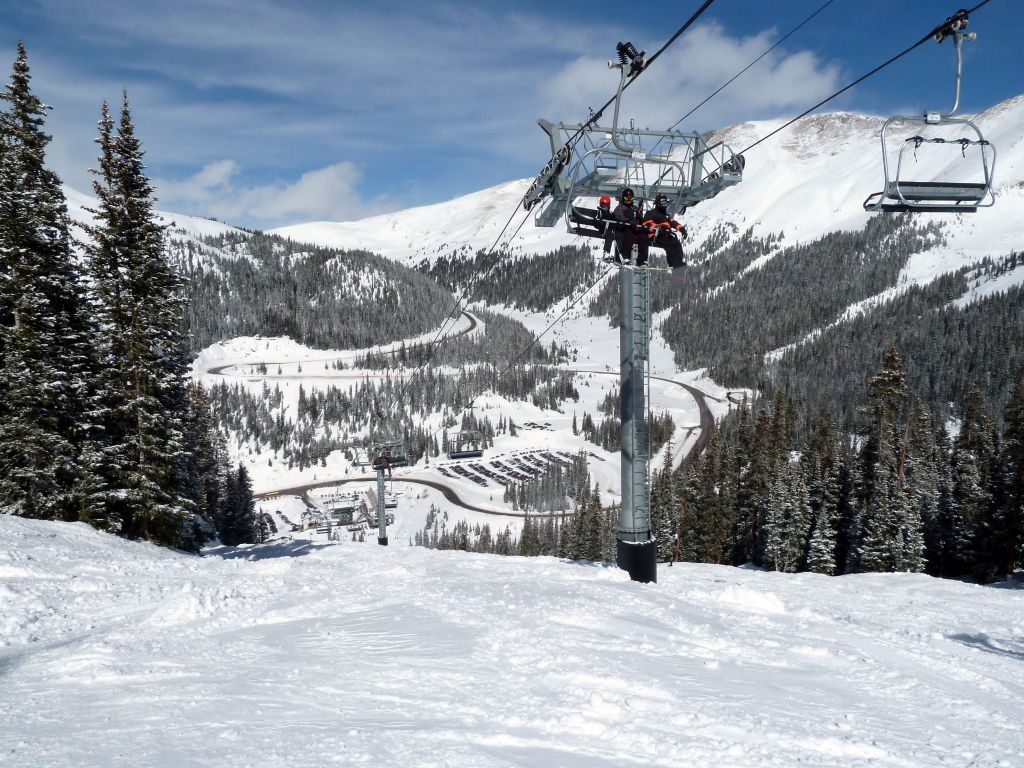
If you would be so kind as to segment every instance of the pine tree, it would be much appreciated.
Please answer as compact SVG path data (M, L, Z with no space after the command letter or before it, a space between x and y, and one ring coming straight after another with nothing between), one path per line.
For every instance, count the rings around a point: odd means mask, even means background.
M1 97L7 108L0 115L0 392L0 495L5 511L36 518L70 520L89 516L82 504L94 482L88 474L90 450L91 418L88 379L92 369L91 330L81 279L72 255L66 204L58 177L45 167L45 150L51 138L42 131L48 107L32 94L26 50L20 41L11 79Z
M670 560L674 557L677 531L678 506L672 474L672 459L673 447L671 438L666 445L666 452L663 464L654 479L651 489L651 517L652 531L657 542L658 560L664 562Z
M946 569L949 575L966 575L975 573L984 558L989 538L993 505L992 486L994 449L992 424L984 411L983 399L978 391L971 391L966 398L961 428L955 440L951 464L951 489L948 510L949 515Z
M808 544L807 567L809 571L831 575L838 573L839 524L842 489L842 460L839 440L833 414L824 408L816 418L804 449L801 464L806 466L805 474L811 511L811 532Z
M107 104L103 104L99 138L100 154L94 189L99 202L88 248L99 304L98 310L101 368L99 393L105 413L105 439L101 451L106 480L105 517L123 536L148 539L164 545L180 545L195 505L190 498L189 461L185 453L185 427L189 406L185 382L187 363L181 327L184 304L181 281L166 260L163 227L157 222L153 207L153 190L144 172L141 145L136 138L126 93L115 137Z
M235 471L228 472L225 478L222 492L224 499L217 522L217 533L222 543L231 546L255 542L257 534L256 527L255 505L248 473L244 466L240 463Z
M890 349L886 354L882 370L869 382L870 398L863 429L864 445L861 454L861 483L859 503L859 537L856 541L856 568L866 571L920 571L923 567L923 530L921 514L906 483L906 472L910 450L911 423L906 414L907 389L902 361L896 349Z
M1005 481L1006 485L1004 519L1006 524L1000 571L1002 575L1008 575L1013 572L1014 568L1024 563L1024 377L1018 377L1005 413L1004 452Z
M781 470L770 486L765 524L766 538L766 564L776 570L786 572L796 572L803 567L804 551L811 520L811 511L808 490L798 466L794 464L787 464Z

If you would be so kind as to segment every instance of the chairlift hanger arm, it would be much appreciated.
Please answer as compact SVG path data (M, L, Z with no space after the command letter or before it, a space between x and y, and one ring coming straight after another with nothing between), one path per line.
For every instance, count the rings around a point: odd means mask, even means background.
M713 4L714 0L706 0L657 51L647 59L629 43L620 43L617 49L621 60L625 55L632 54L631 62L640 59L640 64L625 83L621 83L616 95L612 97L596 111L592 111L587 121L580 126L566 144L570 153L581 135L592 128L601 117L605 109L621 97L621 93L627 89L635 80L659 58L661 54L692 26L707 9ZM553 176L549 170L550 161L535 180L521 202L528 212L550 189ZM551 160L555 159L557 148L553 148Z
M986 139L976 124L968 118L955 116L960 101L963 64L962 42L976 39L975 34L964 31L969 22L969 11L962 10L949 17L931 33L930 38L940 43L948 37L953 37L956 60L956 86L953 106L949 112L925 111L923 116L894 116L885 121L880 132L883 165L884 183L882 190L868 196L863 205L865 211L952 213L974 212L980 207L991 207L995 202L995 194L992 188L997 149ZM919 148L925 144L959 144L963 158L967 160L967 149L976 145L979 149L981 182L975 180L977 175L955 180L909 180L904 177L904 160L908 151L912 151L915 159ZM904 123L927 128L961 126L972 132L975 138L913 135L903 140L898 153L894 176L890 171L890 152L887 139L890 128L894 123Z
M754 148L836 98L908 54L930 40L938 40L937 35L942 35L953 18L960 13L964 13L968 16L988 4L992 0L984 0L970 9L962 10L947 19L919 40L863 75L814 105L761 138L742 150L739 154L745 154Z

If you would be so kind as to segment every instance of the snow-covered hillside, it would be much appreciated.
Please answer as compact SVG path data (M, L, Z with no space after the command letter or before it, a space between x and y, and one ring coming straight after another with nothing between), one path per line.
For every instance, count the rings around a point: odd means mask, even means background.
M881 118L838 112L807 117L749 152L743 182L685 214L694 242L699 243L724 222L744 229L751 227L757 235L785 232L787 244L809 241L836 229L861 229L869 215L861 207L866 197L882 187L881 147L878 142ZM324 245L371 248L390 258L408 262L431 259L464 246L478 250L492 244L532 179L525 179L484 190L448 202L350 222L317 222L283 227L273 231L295 239ZM971 215L931 215L947 224L948 245L908 265L907 278L921 282L990 254L1003 254L1020 246L1024 204L1024 95L999 104L977 116L977 123L997 148L997 206ZM560 228L540 229L530 219L512 245L528 253L545 251L578 240ZM783 120L742 123L719 133L737 152L778 127ZM920 167L913 172L932 178L939 177L959 155L959 148L946 148L933 167L928 163L922 148ZM509 232L525 214L519 212Z
M212 219L162 211L156 211L158 222L170 227L171 235L178 238L214 236L241 231L234 227ZM89 209L95 209L98 204L97 199L64 184L63 190L67 203L69 215L73 223L79 227L93 225L96 219Z
M299 539L193 557L105 535L82 524L45 523L0 515L0 763L24 768L66 766L523 766L786 766L903 768L1024 765L1022 582L987 588L910 574L871 574L830 578L688 564L659 567L658 584L638 585L617 569L545 558L529 559Z

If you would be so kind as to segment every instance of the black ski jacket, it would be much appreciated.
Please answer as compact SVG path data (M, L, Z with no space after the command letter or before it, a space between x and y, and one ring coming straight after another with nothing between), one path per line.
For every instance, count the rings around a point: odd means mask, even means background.
M647 213L642 225L650 227L652 239L663 232L669 233L673 231L678 231L685 240L687 234L684 225L678 222L671 216L655 207Z

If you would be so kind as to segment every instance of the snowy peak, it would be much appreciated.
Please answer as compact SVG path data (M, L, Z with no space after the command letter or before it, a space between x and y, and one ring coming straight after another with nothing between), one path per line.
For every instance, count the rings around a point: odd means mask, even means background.
M749 151L743 182L685 213L693 242L698 244L726 222L742 231L752 227L755 235L785 232L788 242L812 240L837 229L861 229L870 216L861 206L868 195L881 189L883 178L879 134L884 118L848 112L833 112L806 117ZM490 248L511 213L516 212L510 230L527 218L512 247L529 254L580 241L559 226L549 229L535 227L532 217L515 208L532 179L511 182L442 203L351 222L319 222L282 227L273 232L298 240L339 247L366 247L392 259L413 263L455 251ZM1024 210L1024 95L993 106L976 117L979 127L998 149L996 180L1000 198L995 207L973 215L937 216L947 227L952 249L963 251L966 258L1009 251L1019 239L1017 222ZM718 130L715 135L738 152L785 124L782 119L741 123ZM946 154L933 165L921 159L921 174L938 173L959 158L959 150L946 147Z
M243 234L242 230L212 219L162 211L156 211L157 218L161 223L170 227L172 233L182 237L194 238L216 236L231 233ZM95 225L95 217L89 210L98 207L98 200L67 185L62 186L72 224L84 231L84 227Z

